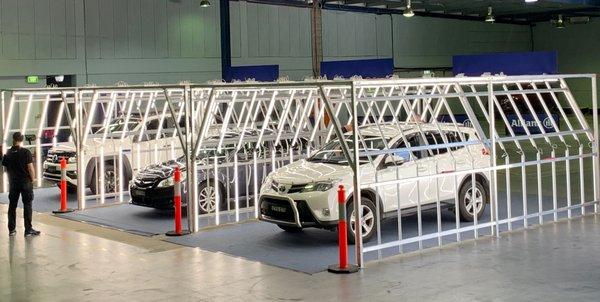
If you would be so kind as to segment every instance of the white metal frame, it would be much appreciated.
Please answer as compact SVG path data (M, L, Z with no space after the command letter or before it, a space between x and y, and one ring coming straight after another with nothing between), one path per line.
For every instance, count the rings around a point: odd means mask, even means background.
M219 179L219 169L233 167L233 180L243 171L251 179L254 199L258 199L258 173L260 164L271 164L271 168L307 155L330 140L343 135L342 125L352 125L353 130L367 124L380 125L385 122L397 125L418 119L435 125L442 114L449 116L451 124L458 125L456 114L459 110L468 116L482 143L488 148L491 154L489 167L450 172L443 176L474 175L478 173L490 173L490 220L462 227L456 214L456 228L447 231L441 228L439 199L436 208L438 223L437 233L421 234L421 208L417 209L420 235L402 239L402 220L398 221L399 240L384 243L379 229L376 245L364 246L359 231L356 240L357 263L363 267L365 254L375 252L381 257L381 251L388 248L402 249L406 244L417 243L421 249L425 240L437 239L440 246L444 237L453 235L458 242L467 238L464 234L471 231L476 239L482 229L489 229L491 234L499 235L505 225L511 231L521 222L525 228L530 224L530 218L538 218L539 223L545 223L543 216L552 215L552 222L565 210L571 218L577 208L585 215L586 206L593 205L596 213L599 198L598 131L596 75L577 75L507 76L405 79L223 84L114 87L97 87L8 90L2 92L2 139L5 152L12 132L20 130L37 134L37 143L25 146L36 150L61 143L55 137L51 143L40 143L39 136L45 130L64 130L73 133L69 140L75 143L77 155L79 209L87 208L87 199L99 199L102 204L112 194L102 191L97 195L86 194L85 186L86 162L85 145L90 138L106 141L108 133L94 133L94 129L107 126L108 120L115 116L124 116L127 121L137 111L144 122L152 116L162 120L172 118L176 129L157 128L156 135L168 130L168 134L179 139L179 147L170 146L171 157L175 157L175 148L181 151L188 167L185 180L189 195L188 218L189 229L193 232L199 231L198 199L197 184L199 170L206 170L207 178ZM511 213L511 206L516 199L509 188L505 202L498 200L498 175L503 173L508 189L514 180L509 172L518 170L526 177L526 170L535 168L538 181L542 170L549 165L552 171L552 208L548 210L540 196L537 212L527 205L527 177L522 180L522 215ZM371 157L401 151L391 148L365 152L359 148L362 137L360 131L352 131L352 144L342 140L342 149L353 171L353 190L355 212L359 213L361 190L369 188L377 191L386 186L398 186L401 182L439 179L439 175L418 176L414 178L361 183L359 160L361 156ZM546 114L559 114L561 122L557 132L546 132L542 126L538 134L529 133L529 127L524 127L526 135L516 135L501 109L500 100L506 95L522 125L526 124L520 111L533 111L530 98L547 98L556 104L557 112L550 112L545 104L540 110ZM248 152L252 159L249 163L240 163L236 156L230 163L221 163L213 158L197 165L196 156L208 147L220 150L226 145L233 145L236 151L242 150L244 142L256 142L255 149ZM575 202L570 189L567 195L567 207L558 207L557 166L563 164L569 172L574 162L579 168L579 203ZM568 79L590 79L592 93L593 125L589 126L567 85ZM50 102L60 103L57 121L45 121L45 113L36 127L30 129L27 113L22 121L14 117L15 107L23 103L27 112L37 102L46 113ZM240 202L240 184L235 183L230 192L224 191L228 199L232 197L234 221L240 221L242 212L258 215L257 205L246 210ZM449 142L446 137L442 142L417 148L409 147L401 149L411 151L429 151L441 148L452 148L469 143L462 136L459 142ZM290 144L279 153L262 151L262 143L269 142L273 149L286 140ZM130 128L122 132L121 140L130 135L155 134L143 127L135 133ZM155 161L160 145L144 150L131 150L132 154L153 153ZM221 213L225 211L215 200L214 224L220 224ZM537 150L536 159L529 159L524 151L525 144ZM118 149L116 169L123 172L123 149ZM230 141L226 136L228 128L236 128L240 135ZM583 191L591 179L593 186L593 198L588 198ZM113 196L113 202L124 202L124 192L119 189ZM584 162L590 159L593 163L591 178L584 170ZM110 155L101 150L98 170L103 171L106 167L102 158ZM499 217L498 204L507 205L507 217ZM500 135L497 123L507 125L508 135ZM573 180L568 172L565 176L569 188ZM122 188L124 180L120 176L115 187ZM522 109L511 98L518 94ZM567 148L562 157L558 152L561 144ZM550 157L542 158L543 150L550 150ZM533 117L538 125L542 125L536 112ZM185 125L180 127L179 122L185 115ZM37 154L38 172L41 159ZM362 216L354 219L360 224ZM537 181L538 190L544 189ZM455 196L458 189L455 181Z

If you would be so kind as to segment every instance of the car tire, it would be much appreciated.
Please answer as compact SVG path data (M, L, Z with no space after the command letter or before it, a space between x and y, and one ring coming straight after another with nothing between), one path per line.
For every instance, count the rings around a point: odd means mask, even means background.
M115 180L117 179L117 175L124 174L119 171L115 171L114 164L115 163L111 160L105 161L104 168L104 173L105 193L116 193L116 187ZM90 189L93 195L100 194L100 191L98 185L97 171L95 167L90 180ZM127 186L131 178L130 173L125 172L125 178L122 184L122 190L127 192Z
M471 201L472 189L473 189L471 177L467 177L469 178L464 182L459 191L459 212L461 220L466 222L470 222L474 221L475 214L473 213L477 210L477 218L480 219L484 214L486 205L488 201L488 196L485 189L484 185L478 180L476 180L475 185L475 197L476 210L474 211L473 204Z
M298 233L302 231L303 229L299 227L283 225L277 224L278 227L286 232L291 233Z
M205 201L205 196L208 196L210 200L214 200L214 194L217 193L213 191L214 183L211 179L210 183L210 187L206 181L202 182L198 187L198 209L200 214L204 214L211 213L215 212L216 208L214 201L207 205ZM226 199L223 195L222 185L221 187L220 183L217 187L220 205L220 211L227 210L225 201ZM212 196L213 199L210 198Z
M363 209L363 233L362 238L363 242L367 242L373 237L377 230L377 222L376 207L374 203L369 198L365 197L361 197L361 205ZM355 235L353 230L354 218L354 204L352 200L347 203L346 207L347 223L347 234L349 243L355 243Z

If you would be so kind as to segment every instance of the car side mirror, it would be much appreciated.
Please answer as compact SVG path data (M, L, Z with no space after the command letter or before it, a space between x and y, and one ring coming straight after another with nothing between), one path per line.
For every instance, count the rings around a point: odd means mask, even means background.
M410 161L410 152L406 151L401 151L387 156L384 161L384 166L386 167L395 166L399 166L405 163Z

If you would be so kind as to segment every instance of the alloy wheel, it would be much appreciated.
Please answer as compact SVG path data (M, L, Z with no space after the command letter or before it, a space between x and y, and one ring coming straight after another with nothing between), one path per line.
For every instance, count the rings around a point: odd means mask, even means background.
M212 186L205 186L199 193L199 201L198 199L200 210L205 213L210 213L216 210L216 192Z
M361 205L362 219L361 223L362 231L362 236L364 237L371 232L373 228L375 223L375 219L374 214L370 207L369 207L365 205ZM350 226L352 233L355 233L355 211L353 210L350 217Z
M475 190L475 196L473 199L473 188L469 188L465 194L464 200L465 206L465 208L469 214L473 216L476 215L473 213L479 213L481 210L483 206L483 195L480 189L476 187Z
M104 185L105 191L106 193L110 193L115 192L116 185L115 184L116 180L116 176L115 172L111 169L104 171Z

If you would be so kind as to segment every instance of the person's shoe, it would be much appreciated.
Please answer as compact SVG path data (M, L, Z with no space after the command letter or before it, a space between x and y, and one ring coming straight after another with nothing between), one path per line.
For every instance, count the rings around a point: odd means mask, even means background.
M13 231L9 231L9 236L11 236L11 237L16 235L16 230L11 230Z
M41 234L41 232L33 229L26 231L24 236L26 237L33 236L37 236Z

